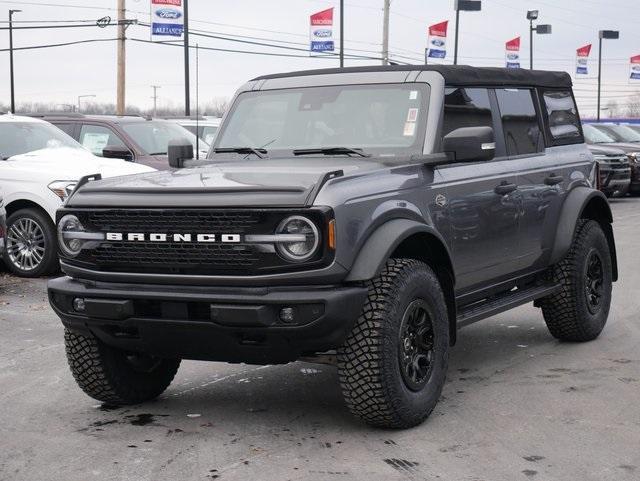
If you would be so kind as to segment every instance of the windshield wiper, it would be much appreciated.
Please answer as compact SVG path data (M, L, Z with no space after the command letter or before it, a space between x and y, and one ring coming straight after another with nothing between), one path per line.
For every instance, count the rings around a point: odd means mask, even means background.
M365 153L361 149L357 149L346 147L326 147L322 148L297 149L293 150L293 154L297 156L298 155L325 154L323 155L338 155L342 154L347 155L353 154L362 157L371 157L371 154Z
M230 148L217 148L213 149L213 153L230 153L249 154L253 154L262 159L264 159L266 153L267 155L267 150L262 148L244 147L234 147Z

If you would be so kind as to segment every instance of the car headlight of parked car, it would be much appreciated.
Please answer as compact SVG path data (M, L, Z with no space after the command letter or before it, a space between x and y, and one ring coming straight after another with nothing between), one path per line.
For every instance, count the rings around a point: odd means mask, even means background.
M85 247L89 247L104 240L105 237L103 233L87 232L79 219L74 215L66 215L59 220L57 231L58 235L58 244L63 254L70 257L76 257Z
M77 185L77 181L54 181L48 185L48 188L57 196L64 202L71 194Z
M632 163L636 164L640 163L640 152L630 152L632 153L627 153L627 156L631 164Z
M276 243L278 251L282 257L291 262L302 262L309 259L317 252L320 242L318 229L313 221L303 216L292 216L283 220L279 225L275 233L285 235L290 239L288 241Z

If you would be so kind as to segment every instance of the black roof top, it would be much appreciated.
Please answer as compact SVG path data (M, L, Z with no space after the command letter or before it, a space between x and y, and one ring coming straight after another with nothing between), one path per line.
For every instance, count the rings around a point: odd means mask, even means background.
M440 73L445 79L446 84L459 86L470 85L507 86L572 87L571 77L565 72L546 71L484 67L476 67L461 65L456 66L448 65L392 65L390 66L368 66L310 70L268 75L258 77L252 80L260 80L293 77L349 73L369 73L393 71L432 71Z

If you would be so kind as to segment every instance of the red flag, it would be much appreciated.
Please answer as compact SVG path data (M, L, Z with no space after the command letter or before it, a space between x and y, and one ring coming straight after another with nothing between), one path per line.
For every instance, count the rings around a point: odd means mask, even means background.
M311 15L311 25L315 26L320 25L333 25L333 12L334 8L330 8L328 9Z
M506 50L511 51L519 51L520 49L521 38L519 37L518 37L506 42Z
M447 35L448 21L444 21L430 26L429 29L429 35L431 36L446 37Z

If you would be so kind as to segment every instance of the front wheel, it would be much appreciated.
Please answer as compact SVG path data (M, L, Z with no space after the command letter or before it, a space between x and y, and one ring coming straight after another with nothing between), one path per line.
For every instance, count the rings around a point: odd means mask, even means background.
M590 341L598 337L606 324L610 308L612 291L612 262L608 242L600 224L592 220L579 220L569 252L563 260L552 268L552 279L562 287L558 292L541 300L540 304L546 324L551 334L558 339L565 341L580 342Z
M338 352L338 370L341 387L347 406L353 414L373 426L396 428L406 428L418 425L428 417L438 402L445 380L448 363L449 343L449 325L445 299L437 278L432 269L422 262L410 259L390 259L379 276L368 283L369 293L361 314L353 329Z
M137 404L154 399L162 393L171 384L180 364L180 360L154 358L142 354L123 351L106 345L91 335L83 335L65 329L65 345L68 362L76 382L85 393L96 400L115 405Z
M6 247L4 254L4 260L7 267L15 274L21 277L38 277L54 273L58 267L56 232L53 223L46 213L36 209L30 208L19 210L10 215L7 220Z

